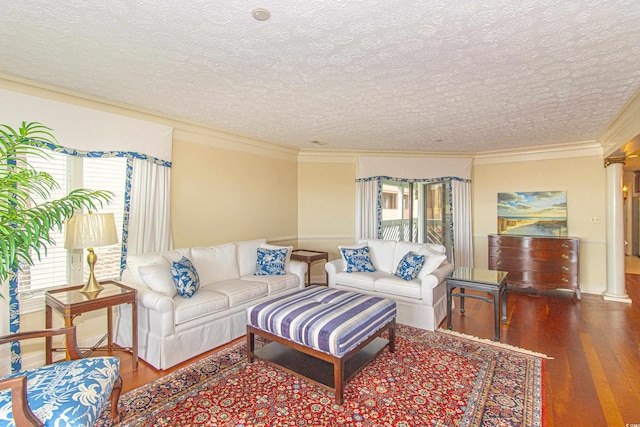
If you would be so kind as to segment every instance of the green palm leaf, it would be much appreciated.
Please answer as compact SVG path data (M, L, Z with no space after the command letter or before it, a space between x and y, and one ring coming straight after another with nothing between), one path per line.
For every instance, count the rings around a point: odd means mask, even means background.
M22 264L33 265L34 260L46 253L47 247L56 243L49 233L54 229L61 230L64 222L77 211L83 209L95 211L112 201L113 193L106 191L94 191L86 189L78 189L57 200L49 200L52 192L59 188L58 184L49 174L37 171L29 162L27 156L37 156L43 158L50 158L51 149L59 148L50 128L36 122L27 123L23 122L19 128L15 129L7 125L0 125L0 254L2 258L0 265L0 280L4 281ZM41 203L36 203L36 199L47 200Z

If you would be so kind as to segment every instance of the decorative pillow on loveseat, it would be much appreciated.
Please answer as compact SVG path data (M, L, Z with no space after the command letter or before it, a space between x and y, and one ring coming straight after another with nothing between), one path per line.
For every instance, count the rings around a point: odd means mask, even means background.
M195 294L200 285L199 277L195 268L189 259L183 256L179 261L172 262L171 267L172 274L179 295L185 298L189 298Z
M148 265L138 267L138 272L142 280L150 289L168 296L172 298L177 294L177 287L169 263L160 261L160 262Z
M415 279L418 275L424 264L425 260L425 255L419 255L413 252L408 252L402 259L398 265L394 274L399 277L407 281Z
M285 267L288 250L287 248L277 249L272 249L258 248L257 253L256 270L254 275L258 276L273 275L285 275L286 273Z
M371 261L370 256L370 250L368 246L360 247L347 247L341 246L340 249L342 255L346 263L346 272L375 272L376 270Z

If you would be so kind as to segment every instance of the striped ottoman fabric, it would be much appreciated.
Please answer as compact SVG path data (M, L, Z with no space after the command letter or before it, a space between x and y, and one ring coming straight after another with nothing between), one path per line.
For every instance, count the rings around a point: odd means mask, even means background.
M396 316L396 302L391 300L352 292L317 286L312 286L291 294L270 300L247 309L248 323L254 327L278 336L335 356L340 357L346 354L376 332Z

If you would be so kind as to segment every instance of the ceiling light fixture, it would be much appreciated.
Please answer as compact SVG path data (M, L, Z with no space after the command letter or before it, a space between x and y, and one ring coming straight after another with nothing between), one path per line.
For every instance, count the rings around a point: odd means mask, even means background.
M253 18L259 21L265 21L269 19L270 17L270 13L267 9L263 8L257 8L252 11L252 14Z

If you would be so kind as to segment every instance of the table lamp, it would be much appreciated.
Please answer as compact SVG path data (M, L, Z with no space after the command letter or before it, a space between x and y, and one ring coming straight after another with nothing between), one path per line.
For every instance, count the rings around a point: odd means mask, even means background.
M97 256L92 249L96 247L106 246L118 243L114 217L113 213L98 214L92 213L87 214L75 214L67 221L64 247L67 249L81 249L88 248L87 262L90 270L88 281L80 291L87 293L92 293L97 292L103 289L97 280L94 273L94 268L97 261Z

